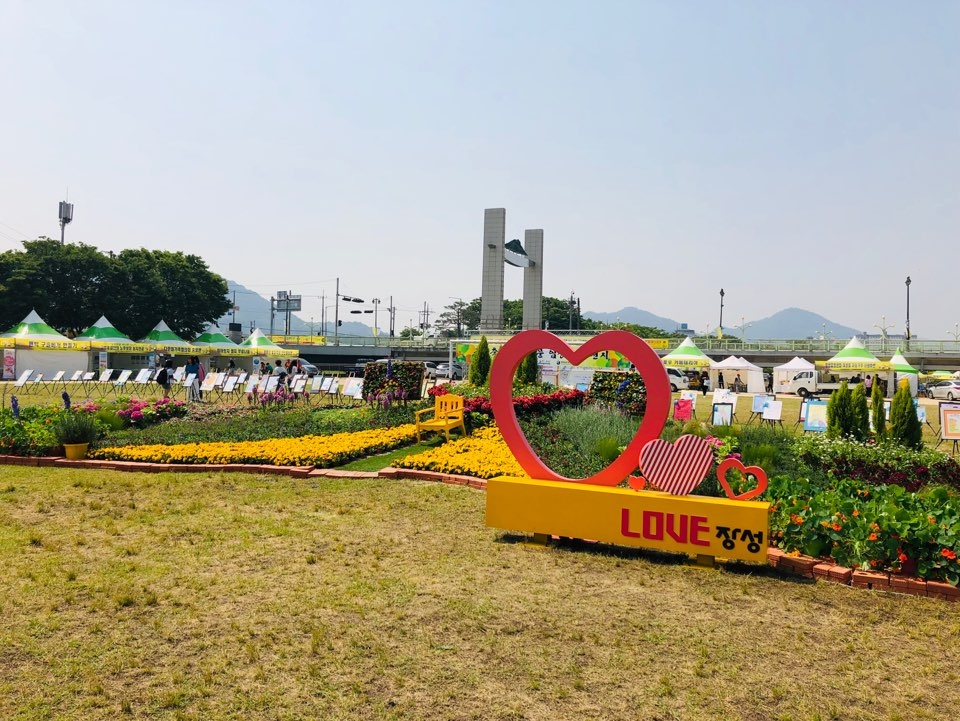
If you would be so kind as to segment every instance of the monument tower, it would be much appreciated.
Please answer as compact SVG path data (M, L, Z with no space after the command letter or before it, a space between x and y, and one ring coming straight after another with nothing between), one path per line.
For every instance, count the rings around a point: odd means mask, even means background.
M505 264L524 268L522 330L539 329L542 325L543 241L543 229L525 229L523 245L518 238L505 243L505 208L494 208L484 210L483 255L480 329L483 333L503 331L504 271Z

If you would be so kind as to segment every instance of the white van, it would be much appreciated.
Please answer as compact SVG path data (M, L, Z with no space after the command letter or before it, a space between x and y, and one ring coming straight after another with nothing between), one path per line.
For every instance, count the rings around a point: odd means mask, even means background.
M688 378L683 372L676 368L668 367L666 368L672 392L676 392L679 390L684 390L688 389Z

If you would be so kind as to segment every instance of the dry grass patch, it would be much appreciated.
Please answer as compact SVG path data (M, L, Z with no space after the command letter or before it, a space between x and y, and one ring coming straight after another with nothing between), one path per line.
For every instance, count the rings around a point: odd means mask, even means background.
M0 693L0 718L323 719L933 719L954 715L960 658L960 607L940 602L785 581L767 575L699 570L631 552L580 546L540 549L483 526L484 495L467 488L381 480L337 482L235 475L121 474L0 468Z

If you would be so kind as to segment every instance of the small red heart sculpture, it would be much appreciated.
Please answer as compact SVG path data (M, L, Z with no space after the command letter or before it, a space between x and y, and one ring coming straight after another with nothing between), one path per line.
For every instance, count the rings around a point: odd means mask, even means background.
M714 460L712 447L706 440L694 435L680 436L673 444L660 439L652 440L642 448L639 458L639 465L645 479L659 490L675 495L686 495L699 485L709 472Z
M501 347L492 364L490 378L490 400L495 420L507 445L525 472L535 479L585 483L603 486L616 486L634 470L640 450L650 441L657 438L664 427L670 407L671 395L669 380L665 368L656 353L639 337L627 331L608 331L593 337L575 350L556 335L540 330L528 330L515 335ZM528 354L542 349L552 350L577 365L601 350L616 350L632 362L645 383L647 394L646 412L635 436L621 455L606 468L593 476L582 479L572 479L561 476L548 468L530 446L517 421L512 394L513 377L520 363Z
M726 458L719 465L717 469L717 476L728 497L733 500L748 500L757 497L765 491L768 485L768 480L764 470L758 466L745 467L739 459L731 458ZM757 487L736 496L726 478L726 474L731 469L738 469L744 476L753 475L757 482Z

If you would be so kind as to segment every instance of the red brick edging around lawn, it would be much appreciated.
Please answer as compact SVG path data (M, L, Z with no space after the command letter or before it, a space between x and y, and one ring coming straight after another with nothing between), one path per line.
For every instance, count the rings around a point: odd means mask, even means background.
M332 469L318 469L312 466L295 467L249 464L166 464L89 459L85 460L70 460L60 457L33 457L0 455L0 464L42 467L64 467L152 473L169 472L236 472L281 475L297 478L321 477L330 478L368 478L413 479L465 486L479 490L486 490L486 480L464 475L388 467L378 472L347 471ZM960 589L945 582L929 581L880 572L855 570L824 560L801 555L791 555L777 548L767 548L767 560L769 565L784 574L844 585L857 588L921 596L956 602L960 601Z

